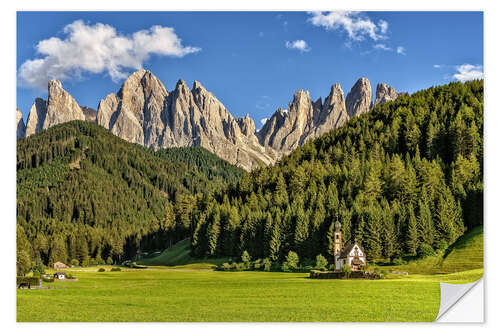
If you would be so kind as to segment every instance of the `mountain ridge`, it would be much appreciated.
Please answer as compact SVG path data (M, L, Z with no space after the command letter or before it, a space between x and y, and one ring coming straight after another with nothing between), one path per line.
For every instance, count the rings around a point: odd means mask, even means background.
M73 120L84 120L97 123L115 135L127 141L155 149L170 147L200 146L229 162L248 171L260 166L275 164L282 156L286 155L309 140L320 136L345 124L349 119L367 112L377 105L396 99L399 95L393 88L385 84L377 84L376 100L372 102L372 94L370 82L367 78L360 78L349 92L346 97L339 83L332 85L329 94L322 103L322 97L313 102L308 91L300 89L295 92L286 112L279 107L258 132L254 122L248 114L244 117L234 117L216 96L205 88L200 82L195 80L191 89L183 79L179 79L174 89L169 92L158 78L149 70L139 70L130 75L123 83L118 92L109 94L105 98L100 100L97 110L79 105L73 97L63 89L61 82L57 80L50 80L48 84L48 96L47 101L37 97L32 106L25 126L17 120L18 129L17 138L27 137L51 126Z

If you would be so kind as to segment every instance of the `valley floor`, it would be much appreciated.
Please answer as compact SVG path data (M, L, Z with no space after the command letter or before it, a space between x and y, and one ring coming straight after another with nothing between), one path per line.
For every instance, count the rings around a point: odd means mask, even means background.
M86 322L115 321L142 322L186 321L191 322L220 321L243 322L247 321L280 322L294 321L331 322L341 321L354 322L401 321L406 322L433 321L439 312L440 296L439 282L462 283L475 281L483 275L483 269L440 275L414 275L382 280L310 280L307 273L245 272L227 272L159 267L141 270L124 270L120 272L109 272L109 267L103 272L98 272L96 267L70 271L78 278L78 282L63 282L45 283L50 289L17 291L17 321L22 322L54 321L59 322L82 321Z

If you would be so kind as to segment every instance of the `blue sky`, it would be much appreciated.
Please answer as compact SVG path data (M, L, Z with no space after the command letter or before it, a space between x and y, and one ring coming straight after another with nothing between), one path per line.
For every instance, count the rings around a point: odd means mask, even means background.
M178 79L182 78L190 85L197 79L222 102L234 116L243 116L248 112L259 129L261 119L268 117L279 107L286 108L297 88L309 90L313 100L327 96L332 84L339 82L346 94L359 77L369 77L374 90L378 82L385 82L400 91L412 92L451 81L483 77L483 16L481 12L365 12L358 13L256 12L42 12L17 12L17 67L18 71L17 104L26 119L31 105L36 97L46 98L46 81L53 76L61 79L66 90L72 94L80 105L97 109L98 101L110 93L118 91L124 76L140 68L150 69L163 82L169 91L173 89Z

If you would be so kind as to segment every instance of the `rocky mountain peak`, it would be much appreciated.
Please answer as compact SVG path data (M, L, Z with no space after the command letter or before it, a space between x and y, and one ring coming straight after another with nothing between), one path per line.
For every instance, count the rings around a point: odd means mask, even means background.
M305 105L310 103L311 101L309 91L301 89L298 89L294 94L293 99L291 103L291 105Z
M236 118L236 120L241 130L241 133L246 136L250 136L255 135L255 124L252 118L251 119L249 115L248 112L244 118Z
M50 80L48 83L48 92L47 109L44 122L43 123L43 129L46 129L52 126L74 120L85 120L85 115L73 97L63 89L61 82L57 80Z
M395 100L400 94L392 87L384 83L381 83L377 84L376 92L376 96L374 104L374 106Z
M43 124L45 120L47 109L46 101L41 98L36 98L30 109L26 124L26 131L25 133L27 137L38 132L43 129Z
M346 106L347 112L350 117L358 116L369 111L371 107L372 101L372 90L370 82L367 78L360 78L354 85L351 89L346 98Z
M62 88L62 84L59 80L55 79L51 79L53 80L49 80L48 85L48 87L49 93L51 89L64 89Z
M21 111L17 108L16 109L16 135L17 139L25 137L26 128L25 125Z

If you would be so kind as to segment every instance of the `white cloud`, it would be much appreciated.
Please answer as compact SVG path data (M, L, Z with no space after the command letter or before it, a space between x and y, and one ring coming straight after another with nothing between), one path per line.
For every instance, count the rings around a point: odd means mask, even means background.
M260 121L260 122L263 126L269 119L270 118L262 118Z
M336 11L334 12L314 12L308 13L312 16L308 19L313 25L322 27L328 30L335 30L339 29L347 32L349 39L359 41L363 40L368 37L375 41L387 38L385 34L388 32L388 21L380 20L377 25L368 17L359 12L341 11Z
M114 27L106 24L98 23L94 25L87 25L80 19L64 27L63 33L67 36L63 39L55 37L40 41L36 46L36 51L43 57L24 61L19 70L19 76L22 81L33 87L45 89L48 81L53 78L65 80L81 76L82 72L99 73L107 73L114 82L127 77L126 69L138 70L142 68L143 64L153 54L165 56L180 57L200 51L200 48L182 45L182 41L175 33L173 28L156 25L146 30L137 31L130 36L119 34Z
M382 34L385 34L387 32L388 28L388 22L384 20L379 20L378 25Z
M406 49L402 46L398 46L396 50L397 54L406 55Z
M433 65L434 68L441 68L442 66L438 64Z
M308 52L310 51L310 47L308 45L306 41L302 40L297 40L290 42L291 41L286 41L285 46L289 49L296 49L300 51L301 52Z
M386 51L390 51L393 49L391 48L386 45L382 43L377 43L379 44L375 44L374 47L376 49Z
M483 67L479 65L463 64L455 67L458 72L453 75L453 78L463 82L466 81L484 78Z

